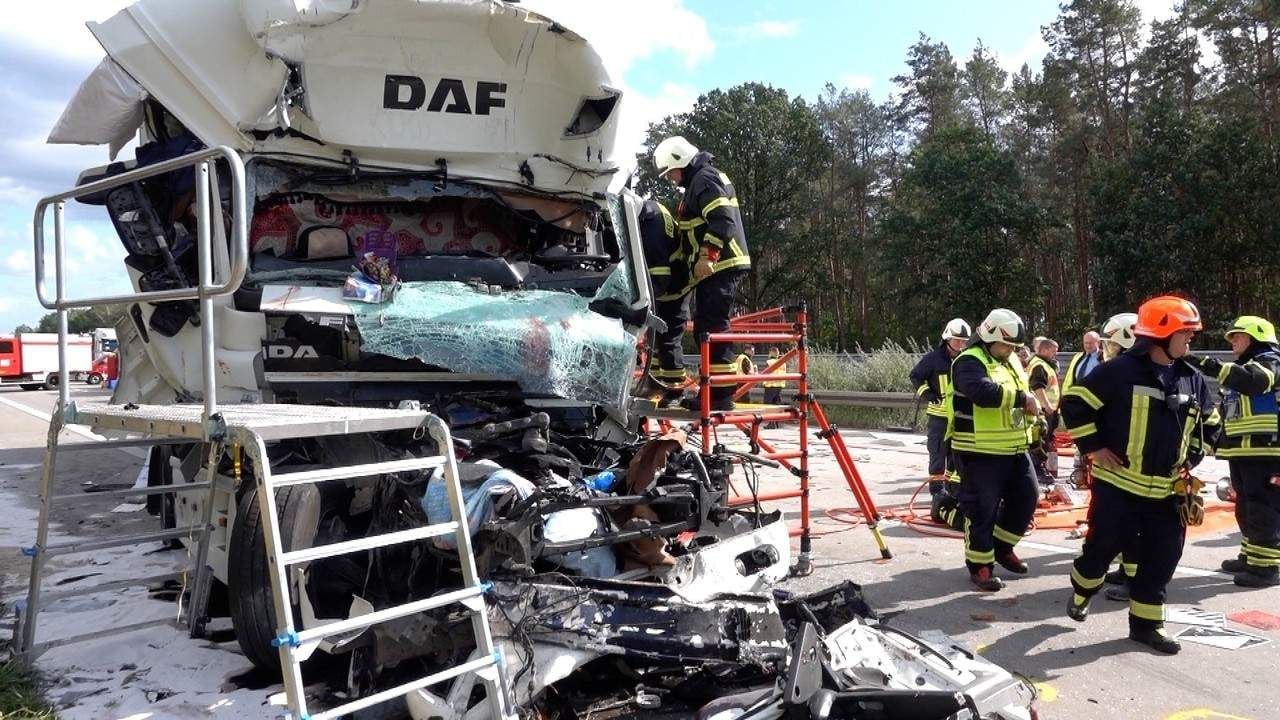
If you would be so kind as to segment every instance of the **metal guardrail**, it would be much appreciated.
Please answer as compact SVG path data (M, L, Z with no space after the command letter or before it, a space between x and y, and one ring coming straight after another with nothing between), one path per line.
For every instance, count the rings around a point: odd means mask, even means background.
M35 207L33 227L36 294L42 306L58 314L60 413L70 409L70 379L67 364L67 315L69 310L107 304L198 300L200 305L202 349L201 357L205 426L217 410L215 375L213 298L232 294L240 287L248 267L248 244L244 164L230 147L218 146L126 172L41 199ZM65 201L103 192L151 177L194 166L199 280L193 287L139 292L120 295L70 299L66 295L64 224ZM211 183L216 183L216 171L212 160L224 159L230 168L232 197L231 210L232 219L228 275L220 284L214 285L212 254ZM46 253L44 228L46 213L51 205L54 210L54 298L47 293L45 267Z

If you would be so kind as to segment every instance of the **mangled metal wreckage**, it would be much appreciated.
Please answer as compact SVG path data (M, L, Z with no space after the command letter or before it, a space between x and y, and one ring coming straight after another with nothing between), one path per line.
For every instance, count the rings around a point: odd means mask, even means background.
M797 599L775 589L790 564L788 530L779 515L728 507L728 476L749 457L687 449L682 434L646 439L626 411L638 335L654 322L635 219L638 199L623 187L611 162L621 100L591 45L561 25L517 6L490 0L313 0L143 0L91 29L109 54L66 109L50 141L110 144L113 154L137 134L136 159L85 172L81 183L211 146L234 148L248 170L246 198L220 187L217 202L248 204L251 272L235 297L216 301L219 401L386 406L415 401L448 421L455 438L478 565L491 584L491 620L515 706L544 717L622 717L662 712L711 718L795 716L858 718L1029 718L1030 689L1008 673L947 643L929 644L879 624L853 584ZM304 628L433 594L458 582L447 538L354 554L303 564L293 576L296 626ZM286 551L436 522L446 510L440 476L422 472L280 489L277 498ZM273 614L251 464L229 454L217 468L232 491L219 494L211 563L242 650L257 666L278 668ZM333 691L350 698L465 660L472 649L467 622L443 608L321 643ZM87 199L105 207L124 245L129 276L137 290L190 286L195 278L190 171L172 172ZM198 398L199 317L192 302L133 306L120 329L123 374L112 402L164 403ZM275 465L304 468L434 452L429 438L350 435L275 443L269 450ZM474 718L488 712L461 678L439 696L424 689L407 697L414 718ZM153 448L148 479L152 484L201 482L201 452L176 446ZM201 516L202 492L151 505L169 527ZM225 269L227 247L213 253Z

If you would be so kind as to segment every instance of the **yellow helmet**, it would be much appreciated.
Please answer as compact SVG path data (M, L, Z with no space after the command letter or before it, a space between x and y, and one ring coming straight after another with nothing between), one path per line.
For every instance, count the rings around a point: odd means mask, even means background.
M1237 318L1224 335L1229 339L1232 334L1243 333L1262 343L1277 344L1277 337L1274 324L1262 317L1245 315Z

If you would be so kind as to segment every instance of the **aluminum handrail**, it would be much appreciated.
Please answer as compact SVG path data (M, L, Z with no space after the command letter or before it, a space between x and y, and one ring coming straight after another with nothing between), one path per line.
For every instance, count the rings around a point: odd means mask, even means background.
M33 232L36 296L42 306L58 313L59 411L66 414L70 408L70 375L67 365L67 314L69 310L106 304L198 300L200 305L201 361L206 437L212 433L210 419L217 413L215 365L213 298L232 294L241 286L248 266L247 200L244 164L234 150L225 146L218 146L119 174L41 199L35 206ZM195 167L196 235L199 279L192 287L73 299L66 298L64 215L66 201L98 193L186 167ZM229 267L226 279L214 285L210 184L214 171L209 161L225 159L231 174L231 229ZM46 248L44 228L47 211L51 205L54 210L54 299L48 298L45 270Z

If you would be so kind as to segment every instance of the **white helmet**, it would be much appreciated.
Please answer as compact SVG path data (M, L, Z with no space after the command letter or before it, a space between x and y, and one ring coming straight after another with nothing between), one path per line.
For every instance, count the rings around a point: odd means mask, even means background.
M663 140L656 147L653 154L653 159L660 177L664 177L670 170L685 168L699 151L696 147L682 136L674 136Z
M1105 341L1114 343L1126 349L1131 349L1135 341L1135 328L1138 318L1137 314L1129 312L1114 315L1106 321L1101 330L1102 337Z
M944 342L953 339L969 339L971 335L971 328L963 318L955 318L948 322L942 334L942 339Z
M1025 326L1022 320L1017 314L1010 310L1002 308L998 308L991 311L978 328L977 332L979 339L986 343L1001 342L1012 345L1023 345L1025 341Z

